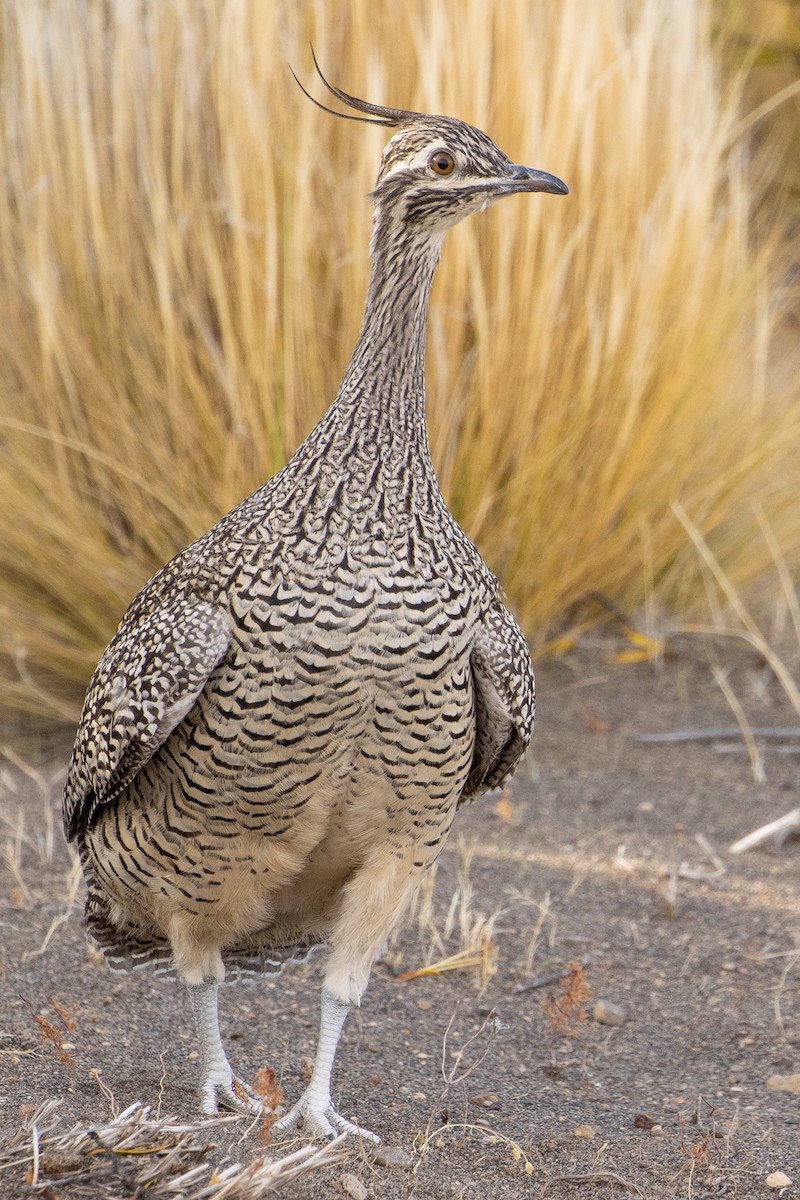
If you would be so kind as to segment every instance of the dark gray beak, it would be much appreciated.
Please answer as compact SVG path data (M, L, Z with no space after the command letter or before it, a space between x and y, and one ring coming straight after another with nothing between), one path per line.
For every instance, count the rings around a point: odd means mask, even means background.
M543 192L564 195L569 194L569 188L562 180L548 172L511 163L509 167L509 177L507 185L504 185L504 190L511 192Z

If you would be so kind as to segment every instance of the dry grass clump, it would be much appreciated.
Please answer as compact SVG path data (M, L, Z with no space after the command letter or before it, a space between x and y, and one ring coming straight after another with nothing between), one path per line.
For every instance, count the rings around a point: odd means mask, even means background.
M393 937L391 944L395 944L407 926L416 927L419 946L424 956L424 965L398 973L397 978L407 980L438 975L451 971L472 971L479 991L484 991L497 970L499 924L506 911L496 909L487 914L476 907L476 892L470 877L472 860L477 847L460 840L459 845L460 863L456 871L457 879L445 913L443 909L443 899L437 889L438 863L425 874L414 896L409 913Z
M764 760L764 730L753 730L742 703L728 677L729 672L718 659L714 643L720 639L732 639L743 642L760 656L796 714L800 718L800 597L786 558L760 506L755 508L764 542L772 559L774 574L771 591L773 596L772 629L768 631L759 621L723 569L704 538L679 505L675 505L676 513L696 549L702 566L711 623L683 625L682 632L701 635L714 677L733 713L749 756L754 779L760 783L766 779ZM771 822L760 830L735 844L739 851L763 840L760 835L788 836L797 822L794 809L784 824ZM772 742L784 742L778 749L794 752L795 728L766 730Z
M676 513L696 548L702 563L711 617L711 625L686 625L682 631L710 636L727 637L743 641L761 656L778 682L795 712L800 716L800 677L795 679L792 668L800 661L800 596L792 578L786 558L760 508L755 509L761 524L764 540L772 559L776 575L774 624L778 627L773 638L761 628L702 536L680 507L676 505ZM777 640L788 643L788 651L783 657L777 646ZM794 634L793 644L784 634L787 624Z
M480 848L478 843L458 839L455 886L447 886L448 873L440 872L441 859L424 875L404 919L390 939L387 962L397 978L404 981L440 975L452 971L466 971L479 994L485 991L501 964L521 976L520 990L542 986L551 979L545 975L532 982L534 960L541 949L554 946L557 923L551 908L549 892L540 900L526 893L511 893L506 906L485 911L479 907L479 890L472 880L473 861ZM419 966L399 969L413 962L422 962ZM446 851L445 859L455 857ZM513 912L517 919L508 920ZM561 976L556 972L554 982Z
M280 1158L261 1157L248 1164L214 1165L214 1143L208 1140L208 1133L232 1122L241 1122L241 1117L220 1117L189 1124L155 1114L137 1102L103 1124L60 1129L59 1101L50 1101L26 1114L20 1130L0 1152L0 1179L14 1186L23 1180L40 1194L55 1196L50 1184L98 1197L143 1196L157 1200L179 1197L183 1200L254 1200L280 1192L301 1175L328 1167L342 1159L342 1137L321 1148L308 1144Z
M29 951L29 957L44 950L53 932L68 916L80 890L82 878L78 856L73 847L67 846L60 834L60 792L64 777L63 763L54 770L41 765L38 769L16 754L10 746L0 744L0 898L6 898L13 909L25 909L56 899L65 907L54 920L39 951ZM2 878L4 866L8 877Z
M780 344L785 296L778 273L778 224L751 235L760 164L749 156L738 82L722 83L711 42L709 1L597 0L590 5L514 0L498 4L312 4L198 0L191 4L8 0L2 10L0 143L5 185L0 194L0 614L5 706L72 717L94 661L128 600L155 569L283 463L333 397L359 325L368 269L369 203L383 132L328 118L304 99L289 77L287 60L308 79L310 39L334 81L380 102L455 113L488 129L512 155L560 174L571 186L570 198L526 197L454 231L435 290L429 354L432 439L443 487L455 511L501 575L530 635L540 640L591 587L633 605L650 586L665 605L689 605L702 588L671 501L681 502L738 588L760 573L766 556L746 514L757 495L789 559L800 550L800 515L790 481L800 439L793 340Z

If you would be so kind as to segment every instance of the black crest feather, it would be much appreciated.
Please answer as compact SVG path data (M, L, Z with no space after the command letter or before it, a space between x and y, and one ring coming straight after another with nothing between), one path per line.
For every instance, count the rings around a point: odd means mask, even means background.
M311 52L315 69L326 89L344 105L364 115L357 116L351 113L344 113L328 107L314 98L301 82L290 65L290 71L304 95L325 112L338 117L392 128L396 128L409 123L421 115L412 111L392 108L371 103L360 99L331 84L322 73L312 45Z

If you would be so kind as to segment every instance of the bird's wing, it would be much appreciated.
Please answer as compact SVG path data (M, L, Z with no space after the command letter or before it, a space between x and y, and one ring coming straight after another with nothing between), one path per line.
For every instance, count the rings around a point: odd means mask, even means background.
M148 761L194 705L208 678L225 654L231 639L231 629L222 610L208 601L190 598L165 601L153 607L134 602L102 658L88 689L65 786L63 808L65 833L70 840L89 825L98 807L112 800Z
M533 729L535 700L533 668L528 648L520 628L506 608L498 602L489 612L481 625L472 650L471 663L475 703L476 731L473 761L461 800L468 801L483 792L499 786L510 776L529 743Z

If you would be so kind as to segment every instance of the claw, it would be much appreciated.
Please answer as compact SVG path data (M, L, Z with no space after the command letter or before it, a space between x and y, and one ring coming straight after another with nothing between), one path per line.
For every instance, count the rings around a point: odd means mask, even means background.
M347 1134L359 1137L379 1144L380 1138L375 1133L345 1119L336 1111L331 1102L321 1105L308 1095L311 1089L307 1089L290 1111L273 1125L273 1131L285 1132L300 1124L311 1137L332 1140L340 1134Z
M261 1102L250 1086L231 1073L230 1081L209 1078L204 1081L202 1096L202 1110L205 1115L215 1115L219 1108L254 1116L268 1116L272 1110Z

